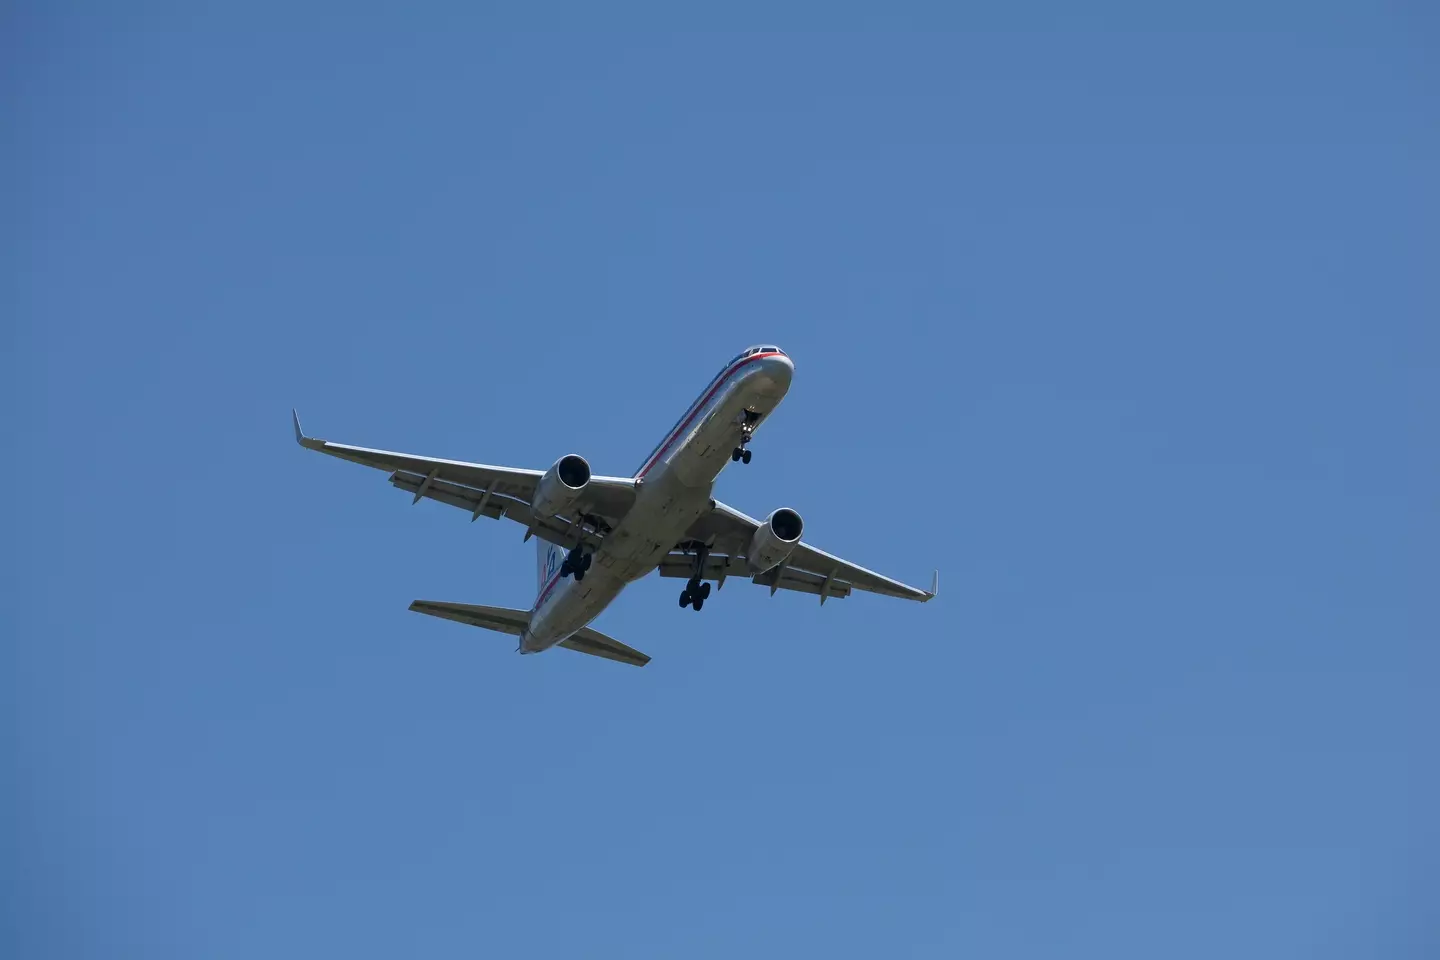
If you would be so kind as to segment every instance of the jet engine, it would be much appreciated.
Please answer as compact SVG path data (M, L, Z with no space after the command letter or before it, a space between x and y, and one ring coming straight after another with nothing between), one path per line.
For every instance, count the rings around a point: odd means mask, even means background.
M747 561L752 573L757 574L768 571L787 559L801 539L803 528L802 517L795 511L788 508L781 508L772 512L755 532L749 545Z
M591 470L587 461L579 455L572 454L560 458L544 474L538 484L532 504L532 511L537 518L554 516L573 504L582 494L591 477Z

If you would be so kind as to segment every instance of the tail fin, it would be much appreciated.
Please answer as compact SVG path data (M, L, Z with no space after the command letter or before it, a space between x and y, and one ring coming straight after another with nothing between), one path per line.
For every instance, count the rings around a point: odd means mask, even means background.
M552 579L558 575L567 551L562 547L537 537L538 569L537 596L542 592Z

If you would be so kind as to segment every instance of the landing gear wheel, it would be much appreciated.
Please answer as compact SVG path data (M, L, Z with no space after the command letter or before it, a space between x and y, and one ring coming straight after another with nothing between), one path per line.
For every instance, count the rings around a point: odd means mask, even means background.
M742 450L741 459L743 463L747 464L751 462L752 455L752 451L748 450Z
M569 551L562 563L560 570L560 577L573 576L577 582L583 579L585 572L589 570L593 562L593 554L584 553L577 547Z
M680 607L690 606L697 611L701 610L705 599L709 597L711 590L711 583L703 582L697 577L693 577L688 581L686 589L682 593L680 599Z

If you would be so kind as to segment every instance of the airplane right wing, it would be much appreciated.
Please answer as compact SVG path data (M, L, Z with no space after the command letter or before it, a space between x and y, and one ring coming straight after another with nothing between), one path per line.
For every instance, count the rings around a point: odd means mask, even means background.
M304 435L297 414L293 416L296 441L305 448L378 469L391 471L390 482L414 496L414 503L425 497L466 510L473 519L509 517L545 540L570 547L581 536L592 548L600 542L595 534L573 526L562 517L535 518L530 506L544 471L448 460L341 444ZM592 476L576 509L613 527L628 513L636 497L635 481L625 478Z

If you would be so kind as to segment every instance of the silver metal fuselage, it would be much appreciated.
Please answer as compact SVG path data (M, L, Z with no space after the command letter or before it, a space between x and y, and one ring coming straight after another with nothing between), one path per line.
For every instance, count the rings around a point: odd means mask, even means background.
M592 622L628 584L649 574L681 540L694 521L709 509L713 484L740 440L748 411L752 430L760 425L784 398L793 377L793 363L779 351L765 352L733 361L695 402L637 472L638 489L634 507L605 539L583 581L554 574L539 592L519 647L522 653L537 653L565 640Z

